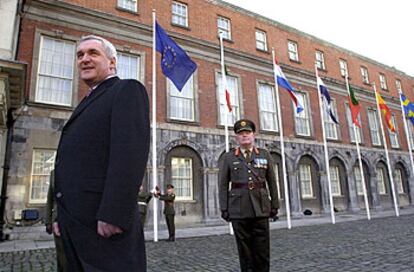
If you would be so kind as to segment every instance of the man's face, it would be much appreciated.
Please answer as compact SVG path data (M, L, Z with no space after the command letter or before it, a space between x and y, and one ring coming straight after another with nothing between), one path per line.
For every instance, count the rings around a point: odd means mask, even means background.
M110 75L115 73L116 62L115 58L108 58L105 53L103 45L100 41L96 40L86 40L79 45L77 51L77 64L81 80L82 80L90 87L94 86L103 80Z
M236 140L239 145L244 148L249 148L253 146L255 138L255 136L254 132L250 131L242 131L236 134Z
M173 188L167 188L167 193L169 194L173 194L174 190Z

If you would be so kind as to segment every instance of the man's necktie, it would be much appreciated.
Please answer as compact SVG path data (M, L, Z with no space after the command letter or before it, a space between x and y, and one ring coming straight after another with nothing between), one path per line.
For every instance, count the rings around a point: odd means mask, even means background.
M245 160L250 162L251 160L251 151L247 149L246 151L245 149Z

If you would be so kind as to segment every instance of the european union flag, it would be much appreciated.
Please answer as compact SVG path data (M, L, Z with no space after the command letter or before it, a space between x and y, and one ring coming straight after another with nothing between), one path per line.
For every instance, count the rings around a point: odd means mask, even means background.
M161 67L164 74L167 77L171 80L180 92L184 86L196 69L197 67L196 63L191 60L191 59L182 48L177 45L165 32L156 21L156 50L161 53Z
M406 115L413 125L414 125L414 104L411 102L401 93L400 95L403 106L404 111Z

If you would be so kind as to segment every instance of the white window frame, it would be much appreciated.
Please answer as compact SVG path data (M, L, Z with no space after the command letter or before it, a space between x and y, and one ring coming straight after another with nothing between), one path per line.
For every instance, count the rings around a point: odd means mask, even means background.
M301 195L302 199L306 199L313 198L314 196L313 187L312 176L311 165L309 164L300 164L299 167L299 180L301 188Z
M385 181L386 181L385 176L385 172L383 168L382 167L378 167L376 168L377 174L377 178L378 184L377 182L378 189L378 193L381 195L385 195L387 194L386 190L386 186Z
M353 128L352 114L351 112L349 103L345 103L346 112L346 116L348 124L348 127L350 138L351 143L356 143L356 141ZM358 143L361 144L363 139L362 134L362 129L357 126L355 126L357 133ZM357 118L359 124L362 126L361 117L360 113Z
M117 76L122 79L134 79L140 81L141 69L141 56L139 55L132 54L120 52L118 52L117 61ZM127 61L124 66L123 64L123 60ZM133 65L136 65L134 70ZM133 71L136 70L136 72Z
M295 115L295 130L297 135L304 136L311 136L311 118L309 106L307 96L306 94L301 92L297 92L297 97L299 101L299 102L302 106L304 110L299 113L297 113L294 109Z
M406 118L406 121L408 125L408 131L409 129L410 133L408 133L411 147L412 150L414 150L414 126L408 118Z
M387 87L386 76L384 74L380 73L379 76L380 82L380 86L382 90L386 90L388 89Z
M361 196L364 195L363 190L363 186L361 174L360 169L358 166L354 166L354 176L355 180L356 188L357 195Z
M187 121L195 121L195 86L194 73L186 83L183 88L181 92L177 89L173 83L167 78L167 84L169 96L169 118L174 120ZM182 105L189 103L191 107L185 107ZM192 112L185 112L186 108L187 109ZM175 108L174 104L178 105Z
M292 41L288 41L288 51L289 59L293 61L299 62L298 47L298 46L297 42Z
M231 23L230 19L225 18L220 16L218 16L217 20L218 34L222 33L223 35L223 39L231 40L232 39L231 30Z
M342 59L340 59L339 62L340 72L341 76L345 77L346 76L348 75L348 68L347 61Z
M258 29L257 28L255 33L256 41L256 49L263 51L268 51L267 44L267 36L266 32Z
M369 76L368 69L366 67L362 66L360 68L362 78L362 82L366 84L369 84Z
M171 157L171 180L174 187L174 192L176 196L175 201L190 201L194 199L193 177L194 175L193 163L193 159L188 157ZM188 172L190 175L180 175L175 176L174 173L175 173L174 168L177 164L178 172L182 171L183 172ZM189 193L184 196L182 192L183 190L187 190ZM183 185L187 185L186 189L185 186ZM184 165L184 169L183 171L183 167Z
M396 168L395 171L395 182L397 189L398 194L402 194L406 193L404 191L403 181L402 172L400 168Z
M134 12L138 12L137 1L138 0L118 0L117 3L117 4L119 8Z
M278 117L277 112L276 97L273 85L268 84L264 83L258 83L258 98L259 106L260 126L261 130L271 131L278 132L279 130Z
M72 106L73 94L75 59L76 43L68 40L49 37L50 36L41 35L40 43L39 58L36 77L36 83L35 102L57 105L68 106ZM53 43L53 50L55 49L57 44L63 44L63 52L43 52L47 49L44 46L47 40ZM47 94L40 90L42 83L50 82L49 87L51 91ZM69 84L68 90L63 90L64 86ZM66 52L66 48L70 47L71 51ZM51 67L46 65L46 63L52 63ZM62 60L63 62L56 63L56 60ZM64 73L71 74L69 75L64 75ZM61 95L63 92L64 96Z
M398 137L398 129L396 120L395 115L392 115L391 118L391 122L394 124L395 132L393 132L388 128L389 135L390 139L391 147L394 148L398 148L400 147Z
M274 168L276 180L277 190L278 198L279 200L284 199L281 192L280 181L279 177L279 173L280 169L279 168L279 164L275 163L277 164L274 164Z
M331 186L332 196L342 196L342 191L340 179L340 174L339 167L337 166L330 166L330 170Z
M230 100L232 108L232 112L230 114L228 110L225 93L221 85L222 83L222 79L221 72L216 73L217 90L219 110L219 124L223 126L228 119L228 126L232 126L236 121L240 119L240 101L239 97L241 92L240 93L240 89L239 78L235 76L227 75L226 74L227 88L230 94ZM229 83L230 81L234 81L234 86L232 89ZM230 118L226 118L228 114L230 115Z
M397 91L400 92L402 92L402 85L401 80L397 79L395 81Z
M317 68L322 70L326 70L325 62L324 57L324 53L322 51L318 50L316 50L315 53L315 59Z
M339 138L338 131L338 124L335 123L329 115L328 112L327 107L328 107L327 103L323 102L324 112L324 121L326 136L327 139L336 140L340 139ZM331 99L331 109L334 115L337 116L336 104L334 99Z
M181 26L186 27L188 27L188 5L180 2L174 1L172 3L172 24Z
M54 169L56 150L46 149L33 149L32 160L32 166L30 179L29 202L31 204L42 204L46 203L47 199L47 195L49 186L50 176L50 172ZM40 190L39 194L44 197L32 197L35 193L34 190ZM41 156L42 153L47 155L48 159L43 156ZM43 160L37 160L40 155ZM39 179L38 182L36 180ZM40 184L34 184L38 183Z
M371 138L372 145L377 146L381 146L382 144L382 142L380 136L379 119L378 121L377 111L373 109L369 109L368 112L369 130L370 130Z

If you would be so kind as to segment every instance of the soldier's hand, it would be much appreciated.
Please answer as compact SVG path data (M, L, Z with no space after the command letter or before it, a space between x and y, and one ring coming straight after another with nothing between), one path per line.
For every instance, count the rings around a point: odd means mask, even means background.
M271 209L270 216L272 218L276 217L278 213L278 209Z
M44 226L46 226L46 231L49 235L52 234L53 230L52 228L52 224L48 224Z
M229 220L229 213L226 211L222 211L221 213L221 217L226 221L228 222Z
M54 222L52 226L53 231L54 235L58 236L59 238L61 235L59 226L57 222Z

